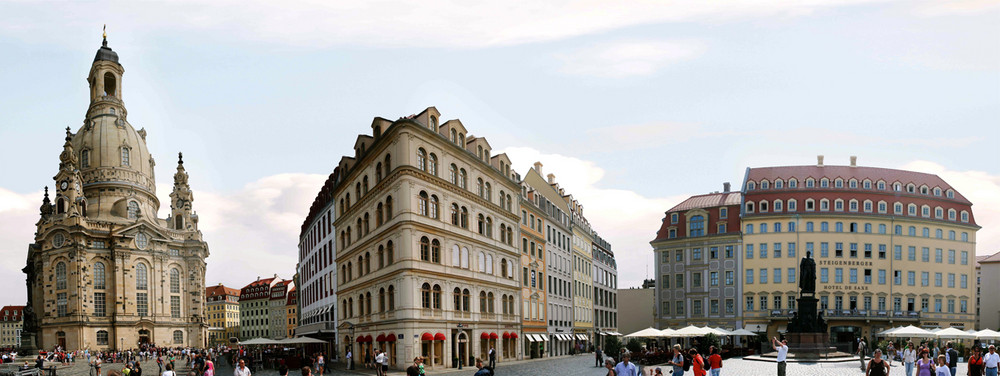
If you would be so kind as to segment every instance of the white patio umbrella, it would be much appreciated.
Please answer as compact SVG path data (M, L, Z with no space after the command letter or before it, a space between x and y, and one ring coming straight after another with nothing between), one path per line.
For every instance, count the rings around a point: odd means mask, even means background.
M983 339L988 340L1000 340L1000 332L995 331L990 329L985 329L975 333L976 338L983 340Z
M692 325L690 326L676 330L672 335L672 337L686 338L693 337L701 337L711 332L705 328L700 328Z
M947 328L936 332L935 334L937 338L962 339L975 339L977 335L968 333L964 331L951 327L953 328Z
M309 337L298 337L296 338L289 338L281 340L280 343L285 344L323 344L327 342Z
M715 331L720 332L719 336L720 335L723 335L728 336L733 335L732 332L727 330L720 327L715 327L717 328L711 328Z
M667 328L660 331L659 337L667 338L672 337L672 335L675 331L675 330Z
M933 333L927 330L910 325L905 327L904 327L887 334L887 336L892 337L900 337L904 338L908 337L923 338L934 338L935 336Z
M241 345L275 345L282 344L282 342L266 338L256 338L246 341L240 342Z
M893 332L903 328L904 327L894 327L877 333L877 335L882 336L888 336Z
M647 328L624 336L624 337L629 338L629 337L644 338L656 338L660 337L660 330L650 327Z
M701 328L702 329L709 333L714 334L717 336L730 336L729 332L720 328L711 328L706 326Z
M731 332L730 331L731 335L738 336L757 336L757 333L752 332L742 328Z

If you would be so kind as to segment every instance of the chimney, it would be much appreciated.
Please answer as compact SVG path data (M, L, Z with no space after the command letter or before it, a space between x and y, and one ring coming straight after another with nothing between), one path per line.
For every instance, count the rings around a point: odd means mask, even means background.
M548 184L555 184L555 175L551 173L550 172L547 176L548 180Z
M731 188L731 186L730 182L724 182L723 187L724 185L724 189L723 192L725 193L729 193Z
M822 167L823 165L824 160L824 156L822 155L818 155L817 158L817 166Z
M850 166L853 167L857 167L857 156L850 156Z
M536 161L534 164L534 168L537 173L541 176L545 176L544 175L542 171L542 164L540 161Z

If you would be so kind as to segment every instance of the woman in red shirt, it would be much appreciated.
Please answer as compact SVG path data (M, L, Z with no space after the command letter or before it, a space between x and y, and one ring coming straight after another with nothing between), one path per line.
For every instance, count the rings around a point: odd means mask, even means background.
M708 359L710 370L711 376L720 376L722 365L722 359L719 353L719 349L713 347L710 355Z

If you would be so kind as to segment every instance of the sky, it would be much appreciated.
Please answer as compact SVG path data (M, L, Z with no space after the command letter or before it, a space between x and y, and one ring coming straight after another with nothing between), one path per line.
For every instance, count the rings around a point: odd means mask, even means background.
M860 165L907 169L939 175L972 201L978 225L977 254L1000 251L1000 172L995 151L1000 132L1000 1L861 0L647 1L548 0L483 2L446 1L222 1L150 2L0 2L0 48L2 59L0 100L0 280L0 304L21 304L25 298L21 269L34 232L44 186L53 184L65 127L80 128L88 105L87 75L106 23L109 42L125 68L122 93L133 126L147 129L149 148L157 162L159 217L167 216L175 152L183 151L202 231L210 247L206 283L241 287L258 276L293 276L299 229L315 194L342 155L351 153L356 134L369 133L372 117L399 118L435 105L444 120L460 118L473 135L487 137L496 152L506 152L522 174L537 160L585 207L584 214L617 255L620 287L638 286L651 270L651 242L666 210L691 195L721 190L724 181L739 186L747 167L815 164L817 155L826 155L826 164L848 164L849 156L858 156Z

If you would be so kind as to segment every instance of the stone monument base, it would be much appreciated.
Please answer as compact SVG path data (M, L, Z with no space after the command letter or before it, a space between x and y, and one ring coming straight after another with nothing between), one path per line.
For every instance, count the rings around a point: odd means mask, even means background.
M786 333L785 336L788 342L789 349L789 353L793 354L798 358L826 358L837 352L836 347L829 346L829 333Z
M33 358L34 356L38 355L39 348L37 346L36 333L32 332L21 332L21 345L18 351L18 355L29 355Z

